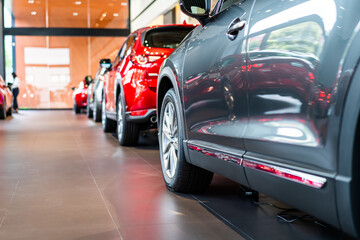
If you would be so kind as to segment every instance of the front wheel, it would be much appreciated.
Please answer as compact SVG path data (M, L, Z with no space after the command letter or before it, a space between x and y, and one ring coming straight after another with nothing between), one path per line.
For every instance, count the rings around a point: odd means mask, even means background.
M125 114L125 105L123 100L122 99L121 94L118 98L117 103L117 134L120 145L125 146L133 146L137 144L139 136L139 128L138 124L131 122L126 121Z
M180 114L180 104L173 89L170 89L165 96L161 107L159 127L159 134L160 154L163 177L166 184L169 190L179 192L191 192L200 191L206 189L212 180L213 173L193 165L187 162L184 155L183 144L182 146L184 135L184 124Z

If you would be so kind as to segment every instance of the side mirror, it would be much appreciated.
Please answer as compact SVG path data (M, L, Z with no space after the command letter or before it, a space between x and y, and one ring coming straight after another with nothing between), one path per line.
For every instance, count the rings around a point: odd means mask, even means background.
M92 77L89 75L85 77L85 85L87 85L87 86L91 84L92 80Z
M111 68L112 64L111 65L111 60L109 59L102 59L99 61L100 67L107 69Z
M211 0L199 0L195 1L191 0L179 0L179 3L181 11L185 14L198 20L203 27L207 22L209 20L209 16L211 4Z

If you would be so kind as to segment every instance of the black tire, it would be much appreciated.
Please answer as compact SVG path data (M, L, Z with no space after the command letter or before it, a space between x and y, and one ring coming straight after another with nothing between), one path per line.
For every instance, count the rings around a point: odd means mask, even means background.
M80 114L81 109L78 107L76 103L74 103L74 107L73 107L75 115L76 114Z
M7 116L12 116L12 112L13 110L11 106L7 112Z
M4 120L6 117L6 101L4 100L2 109L0 111L0 120Z
M125 109L126 109L125 105L124 100L121 95L120 95L117 100L117 135L120 145L125 146L134 146L137 144L139 136L139 125L135 123L126 121L125 114Z
M116 130L116 121L110 120L112 119L107 118L107 115L105 105L105 100L103 96L102 103L102 123L103 131L106 132L115 132Z
M93 112L91 108L90 107L90 97L88 94L87 101L87 116L89 119L93 117Z
M198 192L206 189L212 180L213 173L188 163L185 158L183 146L184 132L184 124L180 114L180 104L173 89L170 89L165 96L161 107L159 127L159 136L160 154L163 177L167 187L169 190L179 192ZM177 158L177 163L173 164L170 158L171 150ZM175 117L171 119L171 107ZM166 162L166 152L168 152L169 160ZM167 122L172 122L172 127L168 126ZM165 119L164 117L166 113L167 117ZM172 164L176 166L171 167Z
M101 122L101 106L98 101L97 102L95 97L94 99L93 114L93 120L96 122Z

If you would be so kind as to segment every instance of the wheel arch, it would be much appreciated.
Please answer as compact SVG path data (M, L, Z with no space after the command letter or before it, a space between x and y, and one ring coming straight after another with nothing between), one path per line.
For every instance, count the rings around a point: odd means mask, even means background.
M157 96L157 112L158 124L161 124L160 123L160 113L164 97L165 97L166 93L169 89L173 88L175 93L176 97L180 104L181 107L183 103L180 92L180 83L178 82L178 78L175 74L171 67L167 66L161 70L161 71L160 75L158 79ZM186 123L185 116L183 108L180 108L179 114L184 123L183 136L183 141L184 139L183 146L184 150L185 158L187 162L191 163L191 159L189 155L186 143L187 139L186 129ZM159 125L158 125L158 130L159 128L160 130Z
M181 102L180 93L179 94L179 89L174 86L179 86L178 82L175 80L177 79L170 67L165 67L161 72L159 78L158 77L157 97L157 116L159 120L160 118L160 111L162 104L164 98L166 93L169 89L173 88L179 101ZM182 111L180 114L183 116Z
M349 78L349 82L346 94L346 98L343 104L343 109L340 129L338 158L338 174L336 177L336 195L338 210L339 222L343 231L347 232L356 237L360 236L360 176L359 172L360 168L360 147L359 149L360 140L360 70L359 66L360 62L360 58L358 58L354 68L353 74Z

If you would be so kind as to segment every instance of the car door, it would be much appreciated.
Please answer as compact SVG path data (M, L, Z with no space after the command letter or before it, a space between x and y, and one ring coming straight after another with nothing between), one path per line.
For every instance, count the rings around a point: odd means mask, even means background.
M120 49L117 56L112 64L111 68L106 75L105 90L106 109L109 114L109 118L110 117L114 118L116 116L115 114L116 110L115 105L114 87L115 83L116 72L124 55L124 50L125 52L127 41L129 40L126 40L123 45Z
M106 85L107 99L107 103L106 103L108 114L109 112L109 117L114 119L115 121L116 119L116 85L121 78L121 72L123 71L124 67L126 64L126 57L130 54L136 38L136 35L132 34L127 39L124 43L112 65L111 69L108 73L108 80Z
M342 36L338 33L342 25L335 25L338 18L342 19L339 2L332 0L287 1L275 0L256 0L249 28L248 53L248 63L251 68L248 73L249 95L249 123L244 135L244 142L247 152L244 158L245 171L251 187L281 199L288 203L323 219L327 219L337 226L336 217L333 179L336 172L336 137L332 133L336 133L337 127L331 119L332 111L331 107L336 93L336 80L346 42L341 40Z
M242 174L235 173L233 167L230 171L232 176L226 169L234 166L229 164L224 167L217 167L218 160L222 161L240 163L244 150L242 139L248 120L248 108L246 86L246 62L245 53L247 25L254 0L243 1L233 0L220 0L214 9L219 9L204 27L197 27L192 34L192 38L189 43L184 62L183 77L183 90L184 112L189 149L206 149L207 153L212 152L215 159L209 154L204 155L209 158L207 163L203 161L195 162L199 159L195 151L189 151L193 164L201 166L219 173L243 183L246 182ZM231 34L227 33L228 29L235 26L241 27Z

